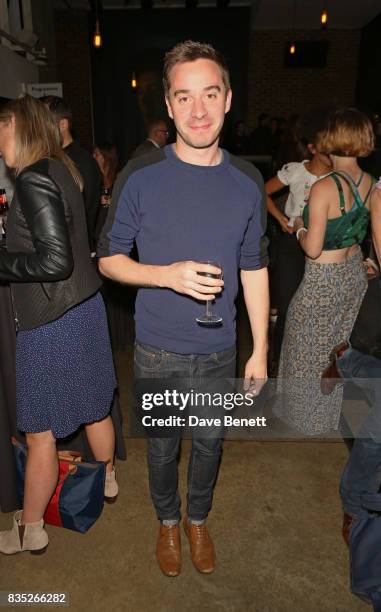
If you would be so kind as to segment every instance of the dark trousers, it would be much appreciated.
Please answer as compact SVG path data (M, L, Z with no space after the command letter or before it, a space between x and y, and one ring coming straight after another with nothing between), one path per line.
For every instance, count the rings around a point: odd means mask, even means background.
M274 332L274 339L273 358L275 362L279 361L287 313L290 302L300 284L304 274L305 260L305 255L298 242L294 234L283 233L278 239L278 247L276 264L276 268L274 272L274 285L276 288L276 294L275 301L277 308L278 314Z
M381 361L369 355L365 355L354 349L350 348L337 361L338 368L343 378L352 380L358 387L362 389L369 402L369 412L364 420L355 440L348 460L344 468L340 484L340 493L344 510L349 515L355 517L367 517L369 513L361 506L361 494L366 493L378 493L380 486L381 454Z
M136 379L160 379L160 384L184 392L192 390L199 393L222 393L230 389L228 379L234 378L236 353L235 346L223 351L205 355L172 353L145 345L136 344L134 358ZM203 520L207 516L212 504L213 492L218 472L222 446L223 428L208 431L204 438L198 432L193 438L188 470L187 513L192 520ZM159 520L180 519L180 498L178 490L178 458L180 446L180 435L166 438L148 438L148 461L150 493ZM215 416L213 406L204 406L202 416L208 417Z

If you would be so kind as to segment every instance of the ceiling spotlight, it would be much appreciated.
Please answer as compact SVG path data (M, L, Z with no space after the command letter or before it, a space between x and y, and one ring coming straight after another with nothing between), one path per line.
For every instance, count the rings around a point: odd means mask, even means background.
M289 49L289 53L292 55L294 55L296 51L296 47L295 43L291 43Z
M322 27L324 28L327 26L328 20L328 14L326 9L325 8L321 14L320 19Z
M137 81L135 72L132 73L131 83L131 87L134 89L138 88L137 87Z

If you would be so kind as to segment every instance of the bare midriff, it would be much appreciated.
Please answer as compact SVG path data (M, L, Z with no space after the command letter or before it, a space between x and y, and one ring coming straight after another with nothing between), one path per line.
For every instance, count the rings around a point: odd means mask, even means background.
M360 246L357 244L352 246L340 249L323 251L319 257L315 259L310 259L310 261L320 264L341 263L345 262L349 258L355 254L356 252L360 250Z

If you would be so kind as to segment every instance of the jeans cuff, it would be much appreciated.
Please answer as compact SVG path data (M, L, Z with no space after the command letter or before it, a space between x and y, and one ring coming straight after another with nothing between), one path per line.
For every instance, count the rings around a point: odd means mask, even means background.
M179 523L179 519L165 519L161 520L162 525L167 526L171 526L178 525Z
M206 519L205 518L201 519L193 518L195 517L188 516L188 520L190 524L200 525L204 524Z

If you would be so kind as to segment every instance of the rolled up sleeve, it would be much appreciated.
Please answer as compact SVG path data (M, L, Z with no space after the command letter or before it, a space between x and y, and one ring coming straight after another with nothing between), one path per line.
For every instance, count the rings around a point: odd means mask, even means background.
M269 241L266 234L267 218L266 197L262 178L257 180L256 190L257 192L253 200L253 213L249 221L241 247L239 268L243 270L257 270L267 267L269 261L268 256L268 245Z

